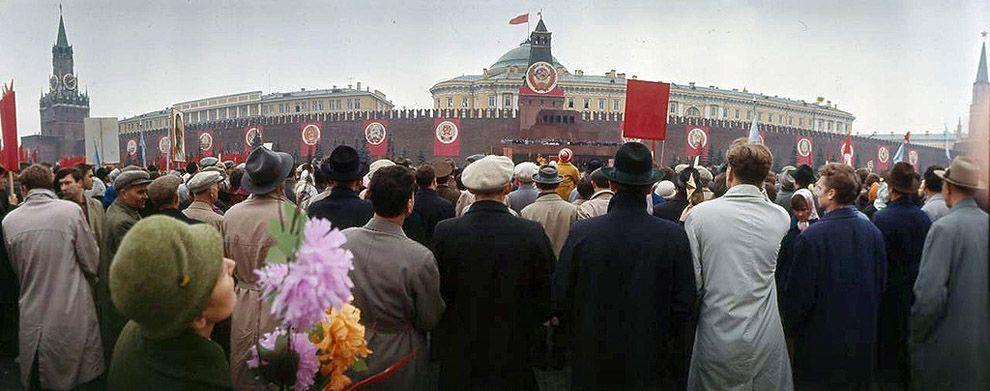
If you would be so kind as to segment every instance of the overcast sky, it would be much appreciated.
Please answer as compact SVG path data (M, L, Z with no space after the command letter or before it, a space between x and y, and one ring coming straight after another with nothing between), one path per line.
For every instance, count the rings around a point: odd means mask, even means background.
M357 82L382 91L399 108L432 108L429 88L439 80L463 74L478 74L527 36L526 26L508 26L507 20L529 10L535 28L536 12L542 8L545 22L553 35L553 55L570 70L581 69L590 74L603 74L612 69L648 80L718 86L811 101L822 95L856 116L853 129L864 133L939 130L947 123L952 129L960 116L965 129L981 41L980 31L990 30L990 2L985 0L943 1L787 1L783 2L717 1L640 2L576 1L519 2L515 1L375 2L329 1L65 1L63 5L68 39L74 50L75 70L82 90L89 89L92 116L125 117L163 108L177 102L245 91L285 91L323 88ZM57 0L0 0L0 80L16 79L19 130L22 135L39 132L38 100L51 74L51 47L56 38L59 8Z

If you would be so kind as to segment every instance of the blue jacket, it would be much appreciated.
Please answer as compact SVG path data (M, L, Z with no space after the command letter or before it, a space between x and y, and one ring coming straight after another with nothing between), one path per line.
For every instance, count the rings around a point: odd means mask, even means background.
M405 221L403 228L407 236L412 239L429 248L432 244L433 233L437 224L441 221L455 217L453 204L449 201L441 197L435 190L429 189L420 189L415 192L414 199L414 204L412 213Z
M613 197L606 215L576 222L572 227L554 274L553 301L561 320L573 326L573 357L572 388L577 389L682 389L694 333L696 291L690 246L684 228L676 223L654 217L647 213L642 195L619 192Z
M343 229L354 227L362 227L370 220L374 213L371 203L368 201L360 199L357 193L347 188L337 187L332 189L330 195L325 198L314 203L309 206L307 213L310 218L322 218L330 220L334 228Z
M890 202L873 216L873 221L882 234L886 245L887 261L887 284L882 297L880 306L878 360L878 375L884 380L906 382L910 370L907 345L909 333L908 329L910 310L913 297L913 287L918 275L919 266L926 237L931 225L929 216L905 196L895 201Z
M793 367L795 385L808 383L834 387L867 383L872 381L876 363L877 322L881 296L885 283L887 258L882 234L866 217L850 205L830 212L799 235L795 244L793 262L783 294L782 308L785 328L792 331L795 337Z

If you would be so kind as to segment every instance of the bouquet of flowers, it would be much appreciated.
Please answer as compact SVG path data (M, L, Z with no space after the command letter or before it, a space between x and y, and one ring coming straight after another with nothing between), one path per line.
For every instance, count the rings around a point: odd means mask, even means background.
M269 223L270 234L276 241L276 245L269 249L265 267L256 271L262 296L270 301L272 313L281 324L275 331L265 334L257 343L248 364L260 379L285 389L308 390L342 390L352 382L344 373L347 369L366 370L363 359L371 353L364 338L364 327L360 322L360 311L350 304L353 284L348 275L353 268L353 255L342 247L347 238L326 219L310 219L298 208L286 204L278 218Z

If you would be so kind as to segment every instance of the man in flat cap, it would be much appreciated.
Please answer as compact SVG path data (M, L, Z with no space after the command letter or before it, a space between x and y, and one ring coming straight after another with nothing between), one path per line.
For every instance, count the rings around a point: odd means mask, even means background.
M282 207L288 203L285 196L285 181L293 168L293 159L288 153L276 152L264 147L254 149L248 157L245 167L246 172L241 181L241 187L251 194L247 199L233 206L225 213L222 228L226 256L234 260L236 265L235 271L237 303L231 318L231 370L234 389L266 389L263 383L257 382L249 371L247 363L252 349L263 334L275 330L275 320L271 314L268 301L262 299L258 290L256 270L265 266L265 258L268 251L276 242L269 233L268 221L280 219Z
M106 211L102 239L97 296L101 330L105 361L109 363L117 337L126 322L125 318L118 312L111 301L109 283L109 271L115 255L120 244L126 234L141 218L140 211L144 208L148 199L148 186L152 182L148 172L135 166L127 166L114 179L113 186L116 192L116 196L113 202Z
M148 187L148 197L155 209L154 214L168 216L189 224L198 223L198 221L189 218L178 209L179 201L178 187L182 184L182 179L176 175L163 175L153 180Z
M218 230L218 233L222 228L223 216L217 213L214 209L213 205L217 202L219 195L219 185L223 180L223 176L217 172L213 171L203 171L194 175L189 182L187 186L192 196L192 203L182 212L186 217L212 226Z
M990 322L990 275L988 271L988 216L977 204L973 197L976 192L987 188L986 178L981 176L977 162L969 157L956 157L947 169L934 171L943 181L942 193L951 211L932 224L924 244L917 280L914 286L914 299L910 316L910 341L912 373L912 385L924 390L990 390Z
M533 203L540 194L533 184L533 177L539 170L539 166L531 162L523 162L518 164L514 168L513 175L516 181L518 188L510 193L507 198L511 209L520 214L522 209Z
M543 227L551 242L555 256L559 256L561 249L569 234L571 225L578 219L577 207L561 198L558 192L559 187L565 180L558 172L556 167L549 165L543 165L533 179L540 193L534 202L522 210L521 217L540 223Z
M554 260L554 253L547 235L538 223L512 216L504 201L511 188L513 165L509 157L487 156L465 167L461 181L476 198L471 207L462 217L441 221L435 229L433 248L440 271L442 296L447 305L437 337L437 348L441 365L440 389L491 388L521 390L536 389L537 385L529 358L530 348L539 343L536 332L549 318L549 277Z

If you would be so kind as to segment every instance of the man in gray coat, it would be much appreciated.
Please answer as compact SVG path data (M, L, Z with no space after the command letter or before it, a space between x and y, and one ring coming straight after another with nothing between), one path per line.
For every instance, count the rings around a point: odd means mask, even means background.
M516 190L510 192L507 198L510 208L517 213L521 213L522 209L531 204L535 201L539 194L533 183L533 176L538 172L539 168L535 163L529 162L523 162L518 164L514 167L513 174L518 186Z
M397 165L379 169L371 179L368 193L375 213L370 221L362 227L348 228L342 232L348 240L344 246L354 254L353 287L354 305L362 310L362 322L366 327L365 338L374 354L365 360L369 369L356 375L361 378L380 373L407 355L414 354L410 362L386 379L382 388L400 390L414 390L427 388L429 355L426 334L439 323L445 307L440 291L439 273L436 261L431 251L405 235L402 226L405 219L413 210L414 175L410 169Z
M986 182L982 179L976 162L968 157L957 157L947 170L935 172L943 181L942 193L950 210L948 214L933 223L926 238L917 279L914 286L914 303L911 309L910 324L910 343L913 379L917 390L990 390L990 289L988 277L988 215L978 207L973 198L975 192L986 188Z

